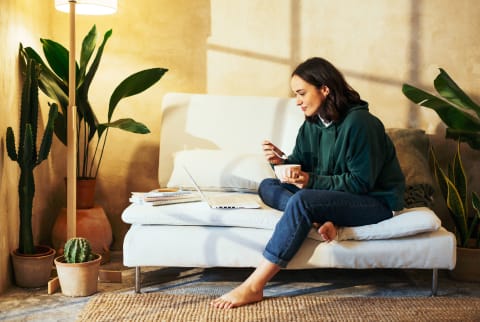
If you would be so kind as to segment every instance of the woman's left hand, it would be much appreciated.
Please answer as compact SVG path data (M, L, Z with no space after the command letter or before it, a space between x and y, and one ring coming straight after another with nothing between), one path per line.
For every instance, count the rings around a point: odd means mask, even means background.
M290 177L285 178L285 183L289 183L294 185L301 189L302 189L307 186L309 179L309 172L297 171Z

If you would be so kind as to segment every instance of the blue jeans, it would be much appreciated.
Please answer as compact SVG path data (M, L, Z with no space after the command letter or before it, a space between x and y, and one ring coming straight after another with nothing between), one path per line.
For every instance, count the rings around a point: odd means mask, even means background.
M314 223L322 224L329 220L337 226L358 226L377 223L381 221L392 217L392 212L389 207L378 199L369 196L336 191L305 189L300 189L293 185L281 183L278 179L269 179L262 180L258 190L260 196L264 203L273 208L284 211L282 216L276 226L272 236L265 248L263 255L267 260L281 267L286 267L303 243Z

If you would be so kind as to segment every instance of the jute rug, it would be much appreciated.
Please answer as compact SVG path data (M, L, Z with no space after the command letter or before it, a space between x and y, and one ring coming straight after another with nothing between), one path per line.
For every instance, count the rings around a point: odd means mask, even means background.
M414 297L392 298L356 297L333 297L305 296L268 298L261 302L242 307L226 310L215 309L208 304L214 297L202 295L176 295L160 293L136 294L131 293L127 294L106 293L95 297L90 300L78 317L78 321L236 321L377 321L480 321L480 298Z

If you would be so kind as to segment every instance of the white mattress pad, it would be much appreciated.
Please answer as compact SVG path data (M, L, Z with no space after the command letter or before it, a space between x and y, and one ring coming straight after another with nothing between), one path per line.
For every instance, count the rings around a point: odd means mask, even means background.
M246 194L260 204L262 208L254 209L211 209L206 202L196 202L157 206L132 204L124 210L122 217L123 221L130 224L154 225L189 226L207 226L251 228L273 230L283 212L267 207L256 194ZM433 211L424 207L405 209L390 219L374 224L355 227L339 227L337 240L364 240L397 238L437 230L441 227L441 222ZM320 236L313 230L309 233L309 238L320 240Z

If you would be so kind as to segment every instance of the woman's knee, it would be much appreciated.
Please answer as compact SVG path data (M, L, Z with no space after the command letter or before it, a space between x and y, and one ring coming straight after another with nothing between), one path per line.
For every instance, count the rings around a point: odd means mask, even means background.
M273 185L279 185L279 183L278 179L270 178L266 178L261 181L258 187L258 194L261 196L267 194L265 193L271 191Z

